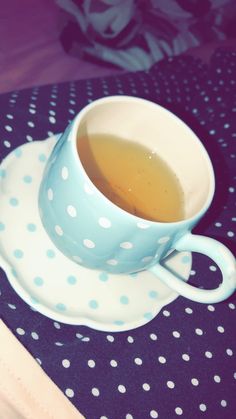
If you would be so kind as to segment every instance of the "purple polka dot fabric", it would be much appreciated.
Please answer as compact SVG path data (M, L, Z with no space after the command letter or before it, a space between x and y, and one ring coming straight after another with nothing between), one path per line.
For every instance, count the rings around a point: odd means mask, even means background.
M33 310L21 300L9 284L4 272L0 270L0 316L14 334L63 392L87 419L136 419L157 418L161 419L188 418L229 419L235 417L236 407L236 296L215 305L198 304L181 297L162 309L158 316L142 327L128 332L112 333L96 331L84 326L72 326L56 322ZM217 51L208 66L190 57L178 57L161 62L147 72L127 73L120 76L94 79L40 87L0 95L0 152L2 158L19 145L36 140L42 140L53 134L61 132L83 106L97 98L115 94L125 94L147 98L171 110L184 120L200 137L212 160L216 176L216 191L214 200L207 214L194 231L220 240L236 253L236 104L236 53ZM219 270L213 262L202 255L194 254L189 282L200 287L209 288L217 286L221 279ZM0 222L0 234L4 227Z

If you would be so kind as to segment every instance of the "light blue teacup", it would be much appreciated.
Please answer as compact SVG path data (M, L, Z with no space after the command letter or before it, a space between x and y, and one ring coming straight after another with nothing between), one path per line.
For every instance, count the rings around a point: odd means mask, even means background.
M143 99L125 96L114 96L97 100L82 109L58 140L47 163L40 188L39 197L39 208L42 222L50 238L64 255L85 267L115 273L131 273L143 270L150 270L154 273L171 288L191 300L207 303L213 303L224 300L234 292L236 285L236 273L234 256L223 244L211 238L191 234L192 229L206 212L213 198L215 186L213 168L209 157L202 144L190 128L172 113L158 105ZM99 191L90 180L79 158L76 146L76 138L95 133L112 134L144 145L154 151L168 163L179 179L184 193L185 211L186 217L182 221L166 223L149 221L128 213L114 204ZM208 256L218 265L222 273L222 282L218 288L211 290L198 289L184 282L161 265L162 260L174 250L198 252Z

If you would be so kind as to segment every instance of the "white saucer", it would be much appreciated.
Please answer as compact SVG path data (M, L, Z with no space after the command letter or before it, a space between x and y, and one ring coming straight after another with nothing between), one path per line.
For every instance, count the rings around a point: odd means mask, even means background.
M11 152L3 161L0 168L0 265L5 271L9 281L14 289L24 301L36 310L54 320L75 325L85 325L98 330L107 331L125 331L144 325L157 315L164 306L177 298L178 294L172 291L150 272L144 271L137 274L125 275L114 275L99 271L94 271L80 266L65 257L53 244L42 226L38 211L38 191L45 163L58 137L56 136L43 141L37 141L25 144ZM170 257L166 264L173 271L184 280L188 279L191 267L191 253L183 252Z

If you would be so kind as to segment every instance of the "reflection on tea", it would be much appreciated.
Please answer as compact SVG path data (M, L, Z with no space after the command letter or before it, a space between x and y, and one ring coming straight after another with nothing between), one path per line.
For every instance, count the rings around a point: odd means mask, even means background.
M184 195L179 181L172 169L155 153L151 151L147 148L135 142L124 140L115 136L106 134L94 134L89 136L78 138L77 142L77 146L80 159L89 177L95 185L108 199L121 208L128 212L144 219L155 221L168 222L178 221L184 219Z

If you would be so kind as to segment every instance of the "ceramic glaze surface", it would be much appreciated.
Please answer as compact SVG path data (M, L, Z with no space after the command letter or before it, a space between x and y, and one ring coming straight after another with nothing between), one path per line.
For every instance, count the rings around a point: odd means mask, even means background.
M115 331L129 330L145 324L158 314L162 307L177 298L178 294L168 288L152 273L147 271L128 275L114 275L103 271L87 269L75 263L62 254L53 243L44 230L39 215L37 201L39 186L45 164L58 137L52 137L46 140L26 144L13 151L3 162L1 166L1 173L5 173L0 182L0 197L1 201L0 216L1 221L0 264L5 271L12 286L23 299L36 310L53 319L66 323L87 325L98 330ZM170 257L166 264L185 280L189 277L191 266L191 253L181 252ZM107 223L103 220L103 229Z

